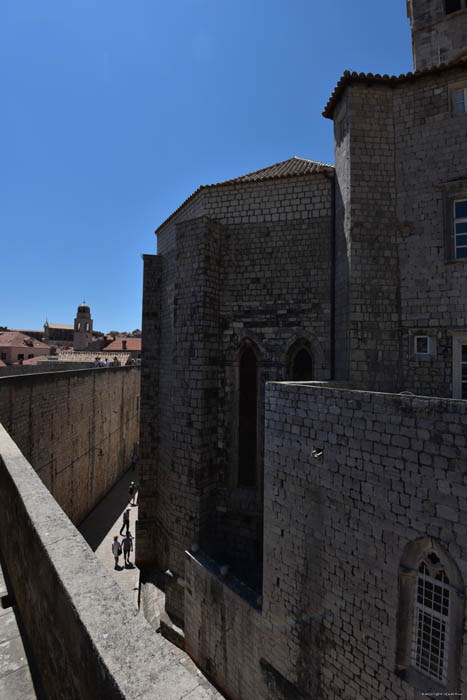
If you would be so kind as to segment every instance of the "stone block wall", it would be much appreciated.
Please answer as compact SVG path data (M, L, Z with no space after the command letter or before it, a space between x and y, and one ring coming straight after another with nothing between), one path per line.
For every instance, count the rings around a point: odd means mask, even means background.
M419 79L414 83L402 83L394 93L394 114L396 154L397 212L400 228L398 251L400 266L402 346L404 375L401 388L433 396L453 396L452 375L452 342L450 331L467 327L465 300L467 293L466 261L453 260L453 234L452 209L454 196L467 197L465 132L467 127L467 115L456 115L452 112L449 89L451 84L464 80L467 85L467 70L460 68ZM414 335L430 335L432 352L427 357L415 356Z
M148 432L156 430L160 437L152 452L152 484L164 484L164 493L156 486L151 496L141 496L140 508L149 529L149 519L162 535L153 558L161 568L171 568L179 576L183 575L183 551L196 538L213 553L234 547L247 571L253 562L260 569L262 538L262 485L253 493L236 488L236 414L238 410L238 355L245 338L255 343L259 354L259 378L258 419L262 460L262 408L266 380L287 378L288 351L298 339L305 339L311 347L317 379L330 377L330 274L331 180L323 174L258 183L246 183L202 189L158 231L158 273L148 266L147 278L160 276L159 298L147 292L147 314L160 314L158 375L148 379L148 393L156 402L155 415L148 411ZM210 217L186 218L201 207ZM143 336L152 331L153 320L146 326L143 319Z
M451 596L459 597L463 626L467 572L467 478L465 474L467 421L466 402L365 392L326 386L269 383L266 394L265 439L264 560L262 610L251 592L230 573L223 577L217 563L201 555L185 554L185 629L187 649L200 666L232 697L251 699L376 700L422 700L424 691L396 673L397 621L405 618L399 607L399 579L404 569L401 562L408 545L428 537L446 550L463 578L465 589L451 589ZM467 691L467 657L465 631L459 668L460 684L448 692ZM322 459L313 458L313 450L323 451Z
M395 210L394 131L392 108L392 90L388 85L350 84L339 107L340 111L336 126L341 123L341 138L336 141L336 167L339 213L337 228L338 241L336 286L339 291L336 320L348 310L348 378L359 386L374 390L398 390L400 361L399 278L397 251L397 223ZM345 351L339 348L339 377L344 379ZM339 334L345 333L345 324Z
M445 0L410 0L408 7L412 28L412 42L414 70L421 70L444 63L448 63L465 53L465 48L467 44L467 10L463 8L457 12L445 15Z
M155 551L160 552L165 550L164 544L156 545L156 540L162 536L161 529L156 526L155 514L159 509L158 489L159 435L160 437L159 423L157 419L159 402L159 374L161 313L160 306L162 271L162 257L153 255L144 255L142 326L142 353L144 360L141 369L140 437L139 454L139 469L140 491L138 503L139 509L137 525L138 548L137 553L139 567L153 561ZM164 564L160 561L161 569Z
M130 465L132 455L139 437L140 368L115 368L78 370L0 378L0 420L33 466L56 500L74 523L78 524L103 497Z
M124 700L164 698L168 700L207 700L220 697L200 674L195 675L173 651L171 645L155 632L131 603L111 576L100 564L95 555L64 513L0 424L0 505L3 525L0 530L0 549L7 568L14 598L19 609L48 700Z
M263 614L269 622L278 624L268 661L308 697L318 698L417 698L422 696L394 673L396 666L396 633L399 567L405 547L414 540L428 536L436 539L449 553L467 582L467 478L465 474L467 419L465 402L302 386L270 384L267 391L265 475L265 561L263 592ZM464 650L461 689L467 690L467 656ZM323 461L313 458L312 450L323 450Z

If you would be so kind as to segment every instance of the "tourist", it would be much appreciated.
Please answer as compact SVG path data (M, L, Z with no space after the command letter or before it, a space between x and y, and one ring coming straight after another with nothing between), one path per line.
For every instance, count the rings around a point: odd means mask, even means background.
M122 544L124 559L124 565L126 566L131 564L130 559L130 554L133 550L133 538L130 531L128 530L122 542Z
M115 569L118 569L118 564L119 556L120 556L122 552L122 548L117 535L115 535L114 538L112 545L112 552L115 559Z
M135 501L137 492L137 489L134 481L132 481L129 488L128 492L129 496L129 503L131 503L131 505L136 505Z
M127 533L129 532L130 516L130 510L129 508L124 511L123 516L123 523L120 531L120 535L121 537L123 533L122 531L126 528Z

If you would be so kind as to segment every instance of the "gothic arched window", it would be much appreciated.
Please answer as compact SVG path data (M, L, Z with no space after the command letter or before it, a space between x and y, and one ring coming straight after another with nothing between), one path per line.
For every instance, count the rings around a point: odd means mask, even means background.
M300 339L292 345L287 354L287 379L290 381L312 381L314 378L314 368L313 357L309 342L304 339Z
M257 462L258 440L258 365L257 358L251 343L246 343L241 351L239 361L239 389L238 412L238 486L251 488L257 486Z
M426 538L409 544L402 559L399 577L399 604L397 658L397 671L405 680L426 693L439 691L456 692L459 680L460 650L464 613L464 586L461 574L451 557L436 540Z

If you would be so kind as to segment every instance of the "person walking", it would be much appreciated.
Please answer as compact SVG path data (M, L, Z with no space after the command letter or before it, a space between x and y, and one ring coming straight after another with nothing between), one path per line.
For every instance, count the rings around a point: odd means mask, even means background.
M130 518L130 509L128 508L124 511L123 516L123 521L122 526L120 532L120 536L124 535L123 534L123 530L126 528L127 533L129 532Z
M129 503L131 503L131 505L136 505L135 501L137 490L136 486L134 481L132 481L129 488L128 493Z
M122 552L122 548L117 535L115 535L114 538L112 545L112 552L115 559L115 569L118 569L118 564L119 556L120 556Z
M126 566L131 564L130 559L130 552L133 552L133 538L130 531L128 530L122 542L123 553L124 557L124 565Z

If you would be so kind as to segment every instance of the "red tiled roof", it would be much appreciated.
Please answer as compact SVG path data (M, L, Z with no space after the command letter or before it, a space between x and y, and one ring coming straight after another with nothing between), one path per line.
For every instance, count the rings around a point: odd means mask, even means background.
M49 348L49 345L29 336L19 332L9 331L0 332L0 346L4 347L9 346L16 347L20 347Z
M52 329L63 330L74 330L74 325L60 324L47 323L46 325L50 328Z
M156 233L164 226L190 201L202 190L221 187L238 184L266 181L308 175L325 172L334 172L334 166L300 157L294 156L292 158L243 175L238 177L217 183L205 185L202 185L194 192L166 219L160 225L155 232Z
M454 68L467 66L467 58L462 56L447 64L443 63L442 64L421 70L404 74L390 76L386 74L382 76L379 74L351 72L350 70L345 71L339 80L324 109L323 116L330 119L333 119L333 112L337 102L346 86L351 83L360 82L368 84L385 84L392 87L401 83L415 80L419 78L443 72Z
M141 351L141 338L117 338L103 349L105 352L122 351ZM126 341L126 346L124 349L123 344Z
M254 182L280 178L307 175L322 172L334 172L333 166L303 158L295 156L289 159L226 181L214 185L206 186L209 187L246 182Z

